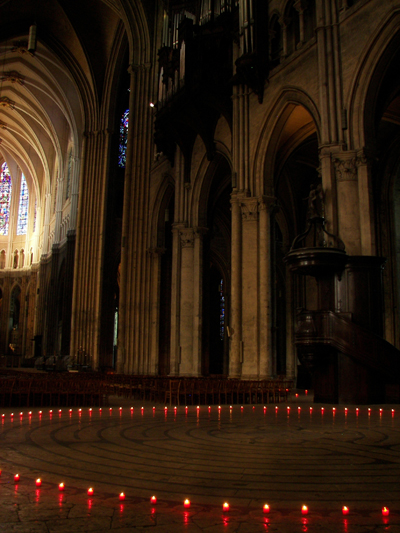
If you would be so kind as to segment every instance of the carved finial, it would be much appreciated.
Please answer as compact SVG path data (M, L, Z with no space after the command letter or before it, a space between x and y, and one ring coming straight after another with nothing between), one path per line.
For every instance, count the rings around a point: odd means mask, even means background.
M7 107L13 109L15 108L15 102L12 100L5 96L1 97L0 98L0 107Z
M21 74L14 70L13 71L9 71L3 72L3 76L0 79L0 81L5 81L7 80L12 82L13 83L17 83L24 86L24 82L25 78Z

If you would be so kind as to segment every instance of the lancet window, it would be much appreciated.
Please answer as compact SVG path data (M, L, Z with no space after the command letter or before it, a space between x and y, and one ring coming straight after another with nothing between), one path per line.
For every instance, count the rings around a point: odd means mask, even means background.
M27 183L25 178L22 173L20 190L19 207L18 214L17 231L17 235L25 235L27 232L28 212L29 200L29 193Z
M0 235L8 235L9 223L10 205L12 185L11 182L11 178L7 164L5 161L1 167L0 182Z
M120 123L119 138L119 149L118 164L120 168L125 168L126 164L126 160L127 142L128 137L129 115L129 109L127 109L122 115Z

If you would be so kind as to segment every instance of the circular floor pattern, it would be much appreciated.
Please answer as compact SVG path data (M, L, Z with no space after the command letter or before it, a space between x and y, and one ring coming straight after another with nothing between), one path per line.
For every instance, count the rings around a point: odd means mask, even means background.
M180 502L187 497L201 505L220 505L226 498L234 505L258 508L266 500L277 508L297 509L302 501L318 509L336 510L346 503L364 509L386 505L397 508L400 494L400 413L392 413L390 408L361 408L357 414L354 407L347 412L339 405L335 412L325 406L324 412L317 406L302 405L301 410L293 403L289 411L282 403L277 410L274 406L233 406L190 408L167 409L146 405L143 411L137 403L132 411L129 407L108 409L88 408L68 410L44 409L42 415L36 408L29 417L26 409L21 417L17 411L12 418L8 409L0 425L1 469L10 476L18 470L23 480L41 478L47 482L57 484L62 480L68 486L83 490L94 485L95 490L118 494L123 490L128 496L147 499L155 492L161 501Z

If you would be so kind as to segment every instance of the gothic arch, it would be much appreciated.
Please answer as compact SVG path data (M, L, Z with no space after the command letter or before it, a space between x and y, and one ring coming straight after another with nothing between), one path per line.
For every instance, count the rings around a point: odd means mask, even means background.
M225 170L226 176L223 186L227 186L228 175L230 180L232 180L232 166L226 150L220 143L217 143L217 150L213 159L210 163L207 159L205 154L204 156L199 171L194 183L192 201L191 200L193 223L194 226L207 227L207 209L208 197L211 185L216 173L221 169L221 165L223 165Z
M171 174L165 173L159 187L153 204L151 222L151 230L149 233L149 248L152 249L162 246L160 239L161 226L163 222L162 218L165 214L165 210L173 197L175 189L175 182Z
M348 102L349 116L349 149L359 149L367 146L373 141L369 134L375 130L374 121L376 105L376 99L383 76L394 54L400 48L400 33L399 29L400 19L400 10L396 10L380 27L378 31L371 37L369 46L364 52L356 70L357 75L353 77L353 81Z
M253 179L255 184L254 190L256 195L274 195L274 172L276 155L279 144L281 140L280 136L285 124L293 110L297 106L302 106L309 114L315 127L319 145L320 133L320 115L317 107L311 98L304 92L296 88L290 87L283 90L283 91L271 106L265 121L255 153L254 162L252 170Z

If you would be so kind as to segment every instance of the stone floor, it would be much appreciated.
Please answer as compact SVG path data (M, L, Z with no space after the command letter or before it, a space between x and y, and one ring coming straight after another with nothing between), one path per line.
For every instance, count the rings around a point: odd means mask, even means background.
M310 396L301 395L288 404L244 406L180 407L176 409L153 405L111 398L110 407L63 410L44 408L40 415L39 409L3 409L0 426L0 532L76 532L91 531L187 533L322 532L362 533L367 532L400 532L400 406L349 406L312 405ZM384 505L391 511L388 517L381 515ZM182 502L190 498L191 507L185 510ZM227 501L231 508L225 513L221 506ZM304 504L308 506L309 514L303 515L301 509ZM342 515L342 506L349 507L349 515ZM265 503L270 505L269 514L262 512ZM41 477L42 487L36 488L35 480ZM153 494L158 500L155 506L149 502ZM59 491L59 482L65 482L65 491ZM93 497L86 494L89 487L94 489ZM20 481L16 484L13 476L20 473ZM125 494L125 501L118 500L122 490Z

